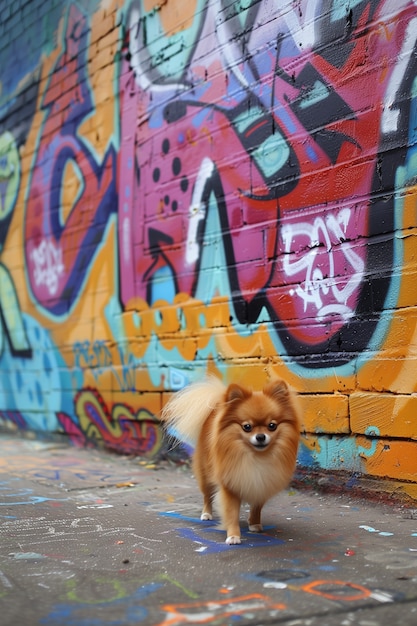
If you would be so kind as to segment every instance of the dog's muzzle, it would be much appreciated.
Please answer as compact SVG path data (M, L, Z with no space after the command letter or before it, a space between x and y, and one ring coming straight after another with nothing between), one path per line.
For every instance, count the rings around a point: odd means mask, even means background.
M251 444L253 445L255 449L261 450L266 448L270 442L270 436L264 433L258 433L253 435L250 439Z

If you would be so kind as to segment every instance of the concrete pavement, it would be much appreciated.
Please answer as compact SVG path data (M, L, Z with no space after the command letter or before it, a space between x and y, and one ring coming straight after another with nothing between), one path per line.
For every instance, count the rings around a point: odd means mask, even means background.
M0 440L0 625L4 626L80 626L123 625L176 626L181 624L331 626L415 625L417 621L417 508L397 504L390 506L354 499L347 494L324 494L314 491L304 492L291 487L265 507L264 534L245 533L241 546L226 546L223 532L213 523L199 521L201 498L189 468L169 461L154 463L93 450L78 449L57 443L23 440L2 434Z

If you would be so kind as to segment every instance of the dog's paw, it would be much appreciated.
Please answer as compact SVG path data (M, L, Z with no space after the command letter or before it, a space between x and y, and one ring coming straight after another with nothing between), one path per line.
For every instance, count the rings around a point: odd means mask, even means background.
M212 520L212 515L206 512L203 512L200 517L201 520L203 521L207 521Z
M241 544L241 539L239 536L235 536L231 535L226 538L226 543L229 545L236 545Z
M262 524L251 524L253 525L249 525L249 531L252 532L258 533L259 532L263 532L263 528Z

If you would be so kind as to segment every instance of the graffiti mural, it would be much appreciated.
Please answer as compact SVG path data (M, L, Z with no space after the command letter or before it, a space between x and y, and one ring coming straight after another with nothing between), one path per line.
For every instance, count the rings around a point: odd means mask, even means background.
M144 454L156 455L161 447L162 433L153 415L145 410L135 412L132 408L119 404L114 405L110 413L99 393L95 390L83 389L75 396L75 412L79 422L80 429L88 441L101 440L110 447L115 448L126 453Z
M86 143L80 140L77 133L79 126L92 112L93 107L86 74L86 54L88 43L88 29L86 20L74 4L68 10L64 49L57 61L42 99L41 108L45 113L45 121L40 136L36 159L33 166L26 207L25 226L25 252L29 282L38 302L49 311L61 314L69 310L77 294L87 266L101 238L109 216L115 205L114 184L114 153L110 148L101 163L97 163L93 153Z
M308 1L302 13L281 11L278 3L257 3L240 15L230 16L222 2L212 2L200 17L205 23L190 28L186 49L189 55L180 74L173 78L169 61L156 63L167 48L168 38L160 38L151 51L144 47L145 30L158 16L146 16L141 2L133 3L128 15L130 30L125 66L121 81L121 188L126 193L119 196L119 241L121 252L121 292L125 305L134 296L152 302L162 276L170 276L174 290L195 295L197 276L206 269L200 265L208 210L218 211L234 311L240 323L254 323L265 308L286 352L297 357L331 352L334 366L367 347L386 301L394 255L393 239L382 235L393 231L395 175L405 158L410 101L404 102L399 94L409 91L414 73L412 43L407 35L415 8L405 3L399 14L390 18L385 3L360 2L348 13ZM377 59L396 59L400 54L403 72L399 81L396 64L378 63ZM371 36L366 34L369 24L386 17L386 21ZM329 42L342 34L340 46L329 53ZM322 358L307 360L308 367L321 367ZM148 115L132 134L132 120L140 120ZM378 246L368 245L372 237L379 237ZM397 146L392 155L385 155L391 145ZM403 61L405 44L409 63ZM155 149L161 155L155 166ZM147 66L159 68L158 76ZM209 44L212 52L203 54Z
M0 378L1 426L66 433L73 442L101 443L120 450L153 456L165 448L156 419L169 394L208 372L260 388L268 377L282 376L299 391L304 415L300 465L339 469L415 482L415 348L417 343L416 226L417 7L413 0L301 1L294 2L195 0L178 10L178 0L116 0L45 4L44 37L36 38L38 24L29 25L32 49L25 44L16 54L25 57L14 76L7 61L16 52L18 35L11 19L4 24L10 33L2 54L0 103L0 366L9 376Z
M4 339L7 338L11 353L25 357L31 355L31 350L29 345L16 290L13 280L7 267L0 260L0 309L1 313L0 328L0 357L3 350ZM20 160L16 142L12 134L6 131L0 137L0 252L1 254L13 214L20 178Z

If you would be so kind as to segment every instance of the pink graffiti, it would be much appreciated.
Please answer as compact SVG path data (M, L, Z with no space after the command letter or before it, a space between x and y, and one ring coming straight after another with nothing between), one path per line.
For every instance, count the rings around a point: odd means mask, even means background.
M403 0L392 15L389 2L361 2L352 14L351 32L330 53L324 42L330 28L345 28L346 15L340 16L336 7L315 24L315 16L320 13L321 2L302 2L284 14L277 5L262 2L252 40L248 34L245 55L228 34L226 20L216 20L221 4L216 2L205 12L202 38L194 43L182 77L175 84L162 77L149 76L142 63L139 8L130 14L130 34L120 76L121 144L118 169L121 296L126 307L135 297L152 301L152 285L162 268L170 268L177 290L193 295L200 266L202 242L210 197L216 197L235 313L242 322L254 322L264 306L288 345L316 349L328 342L354 317L359 303L370 297L364 279L365 271L376 271L377 262L367 244L368 237L391 227L393 207L374 192L394 187L395 165L388 156L384 168L378 159L396 133L401 133L401 104L397 96L407 75L407 64L416 39L409 28L416 16L415 4ZM374 306L382 308L388 283L375 296ZM398 64L387 62L399 58Z

